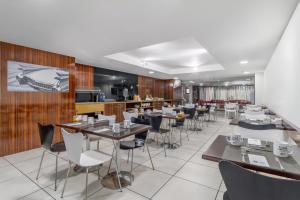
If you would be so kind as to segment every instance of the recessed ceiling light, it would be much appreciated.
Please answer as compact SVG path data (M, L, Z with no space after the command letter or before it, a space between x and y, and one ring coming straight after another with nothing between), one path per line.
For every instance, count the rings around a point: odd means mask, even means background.
M250 72L246 71L242 72L245 74L250 74Z
M199 83L200 86L203 86L203 83Z
M149 74L154 74L156 72L153 71L149 71Z
M247 64L248 64L248 60L243 60L239 62L241 63L240 64L244 65Z
M190 83L194 83L194 81L189 81Z
M174 77L175 80L180 79L178 77Z

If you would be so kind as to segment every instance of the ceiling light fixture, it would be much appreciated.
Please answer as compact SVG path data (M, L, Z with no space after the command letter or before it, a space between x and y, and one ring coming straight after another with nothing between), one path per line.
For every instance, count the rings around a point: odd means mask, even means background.
M154 74L156 72L153 71L149 71L149 74Z
M244 65L249 63L248 62L247 60L243 60L239 62L241 63L240 64Z
M178 77L174 77L175 80L180 79Z
M242 72L245 74L250 74L250 72L246 71Z
M196 83L193 81L188 81L191 83Z

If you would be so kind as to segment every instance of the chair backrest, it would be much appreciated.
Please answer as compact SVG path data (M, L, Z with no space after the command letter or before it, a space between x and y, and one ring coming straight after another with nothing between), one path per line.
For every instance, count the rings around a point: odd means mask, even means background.
M109 121L109 125L112 126L116 121L116 115L107 116L107 115L98 114L98 119L101 120L108 120Z
M219 164L219 168L227 189L227 193L230 199L231 200L300 200L300 181L283 179L279 179L267 176L262 175L249 170L243 168L231 162L227 161L221 161Z
M83 134L81 133L70 133L65 130L66 129L61 128L61 130L66 148L67 153L68 157L69 160L74 163L80 165L80 161L82 150L82 146L84 138Z
M188 108L184 107L183 110L184 113L190 115L186 118L189 119L193 119L196 111L196 108Z
M54 133L54 126L51 124L45 125L41 125L43 124L38 123L38 127L39 131L40 141L42 146L47 149L50 149L53 139Z
M150 125L150 121L147 119L135 118L131 118L131 121L134 123L139 124ZM143 140L146 140L148 132L149 131L144 131L146 132L140 133L135 135L135 138Z
M150 116L150 123L152 127L153 130L159 132L162 121L162 116L160 115L156 116Z
M131 118L137 118L138 117L138 113L132 112L133 113L127 112L123 112L124 121L125 120L131 120Z

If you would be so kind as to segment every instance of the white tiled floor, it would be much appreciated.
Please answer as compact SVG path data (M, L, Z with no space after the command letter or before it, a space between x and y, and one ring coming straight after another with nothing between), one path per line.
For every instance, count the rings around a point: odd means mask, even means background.
M189 142L183 133L183 145L177 149L173 150L167 149L167 157L164 156L163 148L155 142L149 143L149 147L155 168L153 172L147 151L139 148L134 151L134 181L131 186L124 188L123 192L103 188L96 175L92 173L89 176L89 199L94 199L111 200L115 199L122 200L141 200L145 199L162 200L180 200L184 199L211 200L221 200L226 189L218 169L217 163L201 159L202 154L214 140L217 135L222 134L230 134L231 128L227 119L219 118L217 122L209 122L208 127L204 126L204 130L198 133L189 131ZM23 199L24 200L40 200L61 199L60 196L68 166L65 153L60 155L58 171L58 189L54 192L55 162L55 156L46 154L41 171L39 181L35 180L39 163L42 153L42 148L36 149L0 158L0 199L11 200ZM83 199L85 188L85 174L73 172L68 182L64 199ZM104 139L100 143L100 151L112 154L112 142ZM123 160L121 165L123 170L130 170L130 162L127 164L127 152L122 150L121 157ZM105 163L101 170L102 178L107 172L108 163ZM95 142L90 146L94 149L97 147ZM176 140L179 140L178 134L175 135Z

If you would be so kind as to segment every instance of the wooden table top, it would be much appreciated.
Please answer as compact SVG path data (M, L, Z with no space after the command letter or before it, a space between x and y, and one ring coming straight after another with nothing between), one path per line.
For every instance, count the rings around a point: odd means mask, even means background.
M241 147L233 146L227 143L226 136L219 135L207 150L203 153L202 158L211 161L218 162L222 160L226 160L231 161L245 168L253 170L267 173L288 178L300 180L300 147L295 145L293 155L286 158L279 158L281 164L284 168L284 170L281 169L279 163L275 159L273 152L265 151L256 149L252 151L252 149L248 154L261 155L265 156L268 162L270 167L264 167L251 164L247 159L243 162L241 151Z
M107 138L115 140L120 140L130 136L134 135L148 131L151 127L151 126L140 124L133 124L128 128L124 128L122 123L121 122L120 132L116 133L112 131L112 127L108 125L107 121L103 122L102 120L102 122L98 122L92 125L85 122L78 122L62 124L56 124L56 126L76 131L77 132L81 132L85 134L90 134Z

